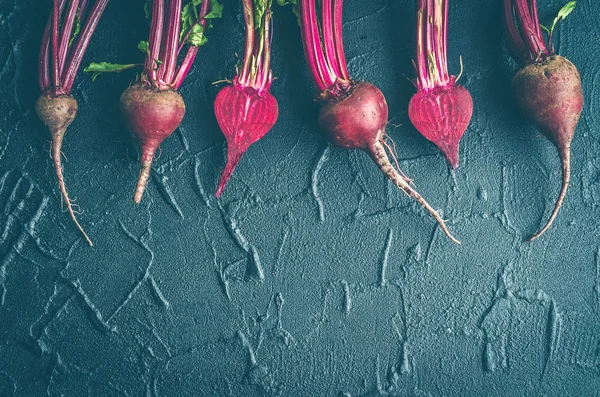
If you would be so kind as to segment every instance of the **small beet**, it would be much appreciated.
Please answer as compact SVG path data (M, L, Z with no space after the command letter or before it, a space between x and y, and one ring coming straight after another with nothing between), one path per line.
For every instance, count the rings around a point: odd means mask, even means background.
M575 8L575 1L570 1L559 11L558 16L547 31L548 39L546 43L539 24L536 0L504 0L504 22L507 46L512 56L524 65L516 74L512 81L512 88L518 105L523 112L550 141L557 147L561 161L563 177L561 190L553 210L546 224L527 241L535 240L548 230L554 221L564 201L570 180L571 167L570 162L570 147L583 107L584 100L580 76L575 66L566 58L556 55L552 43L553 30L557 22L565 18Z
M160 144L178 128L185 114L185 104L180 94L173 90L158 90L139 84L135 84L123 92L120 102L120 107L127 127L137 138L141 147L141 155L140 160L141 168L137 185L134 196L134 203L140 203L150 175L152 161L155 153Z
M94 246L89 237L77 220L76 213L71 200L69 197L64 180L62 164L62 154L61 150L64 137L67 129L74 120L78 112L78 102L70 95L49 96L41 95L38 99L35 107L36 113L42 122L47 126L50 131L52 136L51 155L53 160L61 194L71 217L77 227L83 235L90 246Z
M457 78L448 74L447 63L448 0L418 0L416 44L417 54L415 65L418 76L416 82L417 92L412 98L409 104L409 118L416 129L426 138L438 146L453 169L457 168L459 164L459 143L470 122L473 111L473 100L467 89L457 84Z
M457 168L459 163L459 143L462 136L468 127L473 111L473 103L472 98L468 90L461 86L452 84L445 86L439 86L432 89L417 92L411 99L409 106L409 118L416 129L426 138L438 146L453 169Z
M519 106L522 110L536 125L541 132L557 147L562 164L563 178L561 190L553 211L547 223L533 236L529 240L534 240L548 230L556 217L564 201L570 180L570 147L583 107L583 96L580 76L575 66L566 58L555 55L546 58L542 61L528 65L519 71L513 79L512 84L513 90Z
M214 107L216 118L220 128L226 138L227 144L227 163L222 173L216 193L217 198L221 195L227 182L243 155L251 145L267 134L276 123L278 115L278 105L276 99L267 91L260 92L252 87L246 87L239 85L232 85L223 88L217 96Z
M52 137L51 155L57 176L62 198L73 221L90 246L93 246L92 241L77 220L75 206L68 195L63 174L61 148L66 131L78 114L78 104L71 94L71 90L83 56L107 4L109 0L97 0L93 2L81 2L77 0L65 0L63 1L54 1L52 12L48 19L42 38L39 55L38 70L38 80L42 94L38 99L35 106L36 113L40 119L50 130ZM81 15L86 15L85 20L81 19Z
M273 79L270 67L271 55L272 25L271 2L265 2L249 0L241 0L244 12L245 28L245 53L240 67L232 85L224 87L218 94L214 104L215 116L222 132L226 136L227 146L227 163L221 175L215 195L220 197L228 181L242 157L251 145L261 139L272 129L278 118L278 105L275 97L270 94L270 88Z

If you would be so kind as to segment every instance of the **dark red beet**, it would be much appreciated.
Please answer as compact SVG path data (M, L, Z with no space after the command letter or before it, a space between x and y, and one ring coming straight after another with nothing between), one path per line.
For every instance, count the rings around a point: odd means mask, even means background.
M563 172L563 178L562 187L554 209L549 219L543 228L528 240L532 241L542 235L551 225L556 217L565 197L570 179L570 146L583 106L583 96L580 76L575 66L564 57L554 55L548 57L541 61L529 65L520 70L513 79L512 85L518 104L523 111L536 125L545 136L553 142L558 149L562 164Z
M52 144L51 153L55 168L62 196L72 219L90 246L94 245L76 218L76 214L66 188L63 175L61 156L61 149L63 140L67 129L76 117L78 110L78 105L76 100L70 95L51 96L41 95L38 99L36 103L35 109L38 116L51 132L52 138Z
M409 181L396 170L390 161L385 149L384 137L388 118L388 107L384 96L378 88L368 82L361 82L356 84L350 89L348 94L340 100L332 99L324 103L321 109L319 120L321 128L328 136L333 143L346 149L360 149L367 152L389 180L424 207L436 220L446 235L453 241L460 244L458 240L452 236L438 212L431 207L423 197L410 186Z
M274 125L278 117L278 105L276 99L267 91L260 91L254 88L235 84L223 88L217 96L214 106L215 115L221 130L226 137L227 145L227 163L222 173L216 193L217 198L221 195L226 184L243 155L251 145L263 137Z
M141 147L141 168L137 185L134 196L134 201L138 204L140 203L150 175L152 160L157 149L164 139L171 135L180 124L185 114L185 104L180 94L173 90L156 90L137 83L125 90L120 99L120 108L128 128L137 138Z
M409 104L409 118L417 130L426 138L438 146L453 169L457 168L459 161L459 142L467 128L473 112L473 102L470 93L462 86L453 83L446 86L437 86L429 90L419 90L412 98Z

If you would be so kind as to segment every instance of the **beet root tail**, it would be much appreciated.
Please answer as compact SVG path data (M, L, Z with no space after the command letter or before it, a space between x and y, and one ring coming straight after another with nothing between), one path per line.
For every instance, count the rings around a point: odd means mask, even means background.
M381 142L377 142L371 150L370 155L383 173L386 175L389 180L402 190L409 196L417 201L438 223L443 231L449 239L455 243L460 245L462 243L452 235L446 225L444 221L436 210L432 208L430 204L412 187L407 182L393 166L390 161L383 145Z
M536 233L526 241L530 242L538 238L548 230L551 226L557 216L560 209L561 208L565 198L570 181L570 148L568 147L566 148L559 148L563 172L563 178L561 190L558 198L552 213L546 224Z
M69 197L64 180L61 157L61 151L63 139L67 128L62 128L52 132L52 147L51 152L62 197L65 202L71 218L90 246L93 246L93 243L83 228L78 221L76 215L71 199Z
M243 152L236 151L232 151L228 148L227 162L225 167L221 175L215 195L217 198L220 197L229 179L243 156Z
M155 152L157 147L153 146L149 147L143 145L142 156L140 160L141 166L137 184L134 195L134 201L136 204L140 204L148 182L150 176L152 163Z
M458 142L443 146L439 146L440 150L441 150L452 169L456 169L459 164L459 146Z

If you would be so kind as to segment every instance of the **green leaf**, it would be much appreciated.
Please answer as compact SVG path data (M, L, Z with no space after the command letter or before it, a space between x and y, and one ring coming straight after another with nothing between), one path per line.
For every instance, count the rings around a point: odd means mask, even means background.
M75 22L73 30L68 46L70 47L77 36L80 32L81 26L81 21L80 14L81 10L79 8L78 10L75 17Z
M84 72L91 73L92 82L102 73L119 72L140 66L139 64L115 64L106 62L94 63L92 62L88 67L84 68Z
M553 31L557 23L566 18L574 9L576 5L576 1L570 1L564 5L559 11L557 16L553 21L549 29L544 30L549 31L549 35L552 36Z
M548 34L550 34L550 30L545 26L542 24L540 24L540 28L546 32Z
M267 7L270 7L269 1L265 0L254 0L255 29L261 29L262 27L263 17L267 9Z
M211 0L210 12L206 13L205 19L215 19L222 18L222 14L223 6L218 0Z
M198 47L204 44L208 41L205 35L204 34L204 29L202 25L198 24L194 25L190 34L188 37L187 41L190 45Z
M138 44L137 48L142 52L146 54L149 54L149 45L148 41L140 41Z
M198 10L198 6L202 4L202 0L192 0L183 7L181 17L182 18L180 40L183 40L185 36L189 32L186 42L193 46L199 46L203 45L208 41L204 33L204 28L198 22L199 17ZM223 6L216 0L210 0L210 11L205 15L205 19L214 19L222 17ZM210 22L207 26L210 27Z

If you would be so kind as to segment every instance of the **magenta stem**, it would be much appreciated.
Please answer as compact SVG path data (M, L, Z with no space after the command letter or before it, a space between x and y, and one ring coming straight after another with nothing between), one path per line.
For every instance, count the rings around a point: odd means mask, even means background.
M264 29L264 34L263 39L264 43L263 54L261 65L261 69L259 71L258 87L260 91L267 90L270 88L272 77L272 72L270 68L271 56L272 28L271 10L268 6L265 12L263 23Z
M252 0L242 0L245 23L246 24L245 31L245 47L242 67L237 80L243 85L248 85L251 71L255 37L254 14Z
M109 0L97 0L93 6L87 19L80 36L76 43L72 53L65 64L65 68L62 75L63 82L63 86L65 93L70 93L74 80L76 74L88 45Z
M316 15L315 4L315 0L299 0L299 7L301 30L303 40L303 44L309 69L319 90L323 92L334 85L336 78L328 67L323 53L319 31L319 27Z
M332 0L322 0L322 11L321 15L322 21L322 32L324 48L324 53L327 64L329 65L334 75L341 77L342 73L337 62L335 62L336 56L334 37L333 30L334 32L333 23L333 9Z
M173 80L172 86L176 91L181 86L186 77L190 70L193 63L198 52L198 47L190 45L187 52L185 57L178 69ZM205 17L209 11L210 1L203 1L201 5L200 11L198 15L198 23L202 25L204 33L206 26L206 21Z
M52 41L52 68L53 90L53 95L55 96L63 94L61 87L59 64L59 48L58 35L61 9L60 8L59 0L54 0L53 11Z
M155 60L159 59L162 40L162 36L164 17L164 11L165 7L164 0L154 0L152 3L152 12L149 41L149 53L147 54L144 66L144 73L151 81L155 86L157 81L156 70L157 66Z
M419 0L417 13L416 52L417 86L419 90L427 90L439 86L445 86L451 83L451 79L448 72L447 61L448 14L448 0Z
M164 58L163 59L163 64L159 66L158 74L163 83L170 86L174 81L177 59L178 42L180 34L180 19L182 0L171 0L170 7L168 13L168 21L166 38L163 49Z
M343 17L342 19L343 0L334 0L333 33L334 40L335 46L335 58L338 68L341 73L340 77L341 77L345 80L349 80L349 72L348 72L343 43Z
M514 58L523 63L527 63L534 62L553 53L553 51L548 49L544 40L539 23L537 4L536 0L504 0L504 25L506 33L506 41L508 50Z
M76 18L79 6L79 0L71 0L71 2L66 15L63 22L62 31L60 39L59 56L59 71L62 72L64 67L65 61L67 56L69 43L70 41L75 19Z

